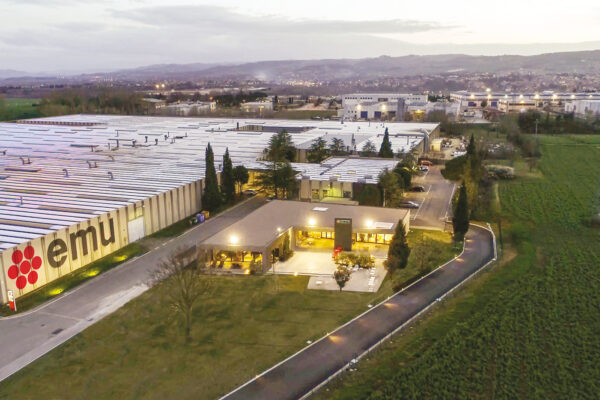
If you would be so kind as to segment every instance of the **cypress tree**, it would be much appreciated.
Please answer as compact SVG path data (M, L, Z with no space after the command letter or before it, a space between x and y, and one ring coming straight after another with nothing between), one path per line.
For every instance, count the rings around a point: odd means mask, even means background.
M221 199L216 172L214 164L214 155L210 143L207 146L205 153L205 183L202 201L203 208L211 212L215 211L221 204Z
M389 137L388 127L385 130L384 136L379 152L378 156L384 158L392 158L395 156L394 155Z
M224 198L224 201L229 204L233 202L235 198L235 181L234 179L232 162L227 148L223 156L223 167L221 179L221 192Z
M403 269L407 266L408 260L411 251L407 241L405 228L401 219L397 225L394 235L389 245L388 252L388 257L384 264L386 269L392 278L395 271Z
M468 204L467 191L464 181L460 188L459 194L456 206L454 210L453 223L454 236L456 241L462 241L469 228L469 208Z
M475 156L476 151L475 142L473 134L472 134L470 138L469 145L468 143L467 150L467 158L472 157L470 156Z

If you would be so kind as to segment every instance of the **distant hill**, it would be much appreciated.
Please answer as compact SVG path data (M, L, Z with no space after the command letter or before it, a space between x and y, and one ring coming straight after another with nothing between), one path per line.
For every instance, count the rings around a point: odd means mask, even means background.
M459 72L481 72L500 73L521 72L544 73L600 73L600 50L594 51L553 53L530 56L473 56L456 54L419 56L414 55L398 57L381 56L376 58L354 59L302 60L268 61L210 68L198 72L199 76L216 78L231 77L243 77L264 78L269 80L308 79L318 78L322 80L332 80L348 78L359 78L364 79L391 76L399 77L422 74L426 75Z
M536 74L557 73L569 73L596 74L600 73L600 50L588 51L551 53L529 56L506 55L500 56L473 56L461 54L427 55L423 56L411 55L398 57L382 56L374 58L347 59L293 60L267 61L236 64L202 63L184 64L160 64L100 73L75 75L59 78L71 81L87 81L107 78L134 81L160 79L197 79L208 78L212 79L241 78L258 79L277 82L289 80L314 80L368 79L384 77L398 77L420 75L487 72L501 74L516 72L527 72ZM39 81L44 74L39 74L34 77L23 72L8 70L0 70L0 79L10 82L26 80L20 77L29 76L31 81ZM58 79L45 77L45 80Z
M31 73L27 72L9 69L0 69L0 79L7 79L11 78L22 77L31 75Z
M123 79L146 79L172 77L175 78L188 75L189 74L195 74L219 65L221 65L216 63L194 63L190 64L159 64L139 67L135 68L118 70L113 72L99 74L102 75L109 75L112 77Z

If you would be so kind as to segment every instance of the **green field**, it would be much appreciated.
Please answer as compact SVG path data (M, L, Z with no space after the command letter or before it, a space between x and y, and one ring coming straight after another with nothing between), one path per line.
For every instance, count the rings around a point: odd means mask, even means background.
M306 290L308 277L279 276L278 281L279 291L275 291L274 276L242 276L238 277L212 277L216 291L195 309L191 344L185 344L180 321L166 301L164 286L158 285L15 375L0 384L0 398L31 399L43 395L44 399L213 399L231 390L306 345L306 341L317 339L391 294L393 284L387 278L377 293L360 293ZM449 233L424 232L432 241L430 249L434 256L426 260L426 270L449 260L455 252ZM401 282L421 273L418 260L411 256L407 269L397 274L396 279ZM408 236L410 244L421 235L421 231L412 231Z
M29 99L17 98L1 99L0 97L0 121L8 121L21 119L34 118L42 116L38 106L40 99Z
M504 263L485 273L415 326L399 335L359 365L357 372L350 372L319 393L318 398L327 399L600 399L600 275L600 233L589 226L589 218L600 211L600 140L596 136L569 136L542 137L542 158L537 166L539 172L536 177L520 177L513 181L502 182L499 189L506 247Z

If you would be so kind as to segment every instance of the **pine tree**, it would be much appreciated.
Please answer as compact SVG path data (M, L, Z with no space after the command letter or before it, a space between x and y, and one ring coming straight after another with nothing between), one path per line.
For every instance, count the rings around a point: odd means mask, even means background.
M207 146L205 153L205 185L202 200L203 208L212 212L216 210L221 204L221 199L216 172L214 164L214 155L210 143Z
M328 151L326 147L326 141L320 137L312 143L307 153L307 158L308 162L315 163L320 163L328 157Z
M227 148L223 156L223 168L221 178L221 192L224 198L225 203L232 203L235 198L235 183L234 179L232 162Z
M233 169L233 174L235 183L237 183L238 187L238 191L241 193L244 184L248 183L249 179L249 173L246 167L242 165L239 165L234 168Z
M378 156L384 158L393 158L394 154L392 148L391 141L390 143L388 128L386 128L385 131L384 136L379 152Z
M456 206L454 210L453 223L454 236L456 241L462 241L469 228L469 208L468 204L467 191L464 181L460 188L459 194Z
M386 269L392 278L395 271L403 269L407 266L408 260L411 251L407 241L405 228L401 219L397 225L396 230L388 249L388 257L384 264Z

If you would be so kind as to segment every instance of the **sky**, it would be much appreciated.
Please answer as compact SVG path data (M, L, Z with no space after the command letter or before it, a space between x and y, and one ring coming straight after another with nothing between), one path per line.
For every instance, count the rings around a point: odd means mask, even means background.
M348 58L456 53L479 55L517 54L528 55L559 51L600 50L600 2L596 0L504 0L495 2L432 0L423 1L381 0L377 2L345 0L245 0L194 1L172 0L0 0L0 70L11 69L28 72L71 73L108 71L161 63L237 63L266 60L295 59Z

